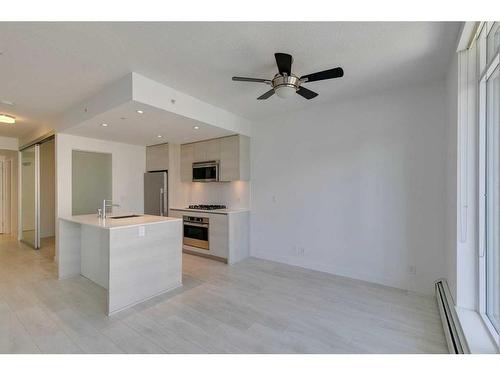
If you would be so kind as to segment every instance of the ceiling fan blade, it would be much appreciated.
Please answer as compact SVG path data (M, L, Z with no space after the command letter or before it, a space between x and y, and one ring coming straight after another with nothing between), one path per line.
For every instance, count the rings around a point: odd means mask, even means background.
M296 93L309 100L314 98L319 95L318 94L308 89L303 87L299 87L299 88L296 92Z
M274 94L274 89L272 89L270 90L259 97L256 99L261 100L268 99L270 97Z
M232 77L232 80L235 81L250 82L267 83L271 84L271 81L267 79L256 78L240 77Z
M340 67L339 67L327 70L306 75L301 77L300 80L304 81L305 82L312 82L316 81L329 79L342 77L344 74L343 69Z
M291 67L293 62L293 58L291 55L284 53L275 53L275 57L279 72L282 76L285 72L288 76L289 75L291 74Z

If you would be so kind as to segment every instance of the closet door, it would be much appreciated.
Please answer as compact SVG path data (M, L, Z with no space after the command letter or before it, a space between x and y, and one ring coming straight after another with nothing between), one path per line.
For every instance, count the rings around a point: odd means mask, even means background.
M21 193L21 218L20 235L21 241L38 250L40 246L39 227L39 175L39 145L37 144L21 151L21 184L22 188Z

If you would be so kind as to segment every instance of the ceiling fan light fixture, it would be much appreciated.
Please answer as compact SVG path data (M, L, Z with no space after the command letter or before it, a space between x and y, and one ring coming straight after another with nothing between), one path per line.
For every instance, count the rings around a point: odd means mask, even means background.
M277 96L283 99L286 99L292 96L296 93L296 89L295 86L283 85L281 86L275 87L274 89Z
M272 85L277 96L283 99L288 98L295 94L298 88L299 88L300 82L299 78L293 75L283 75L277 74L272 81Z
M0 122L10 124L15 124L16 122L16 121L15 117L7 114L0 114Z

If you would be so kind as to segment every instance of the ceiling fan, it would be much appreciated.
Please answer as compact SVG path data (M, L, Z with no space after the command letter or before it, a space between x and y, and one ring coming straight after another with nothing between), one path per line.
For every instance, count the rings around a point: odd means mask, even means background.
M303 83L342 77L344 73L341 67L335 68L298 77L291 72L291 67L293 62L293 58L290 54L282 53L275 53L275 57L279 73L276 74L273 79L250 78L244 77L232 77L232 81L253 82L263 83L271 85L273 88L256 99L261 100L267 99L275 93L282 98L287 98L296 93L309 100L319 95L318 94L302 86Z

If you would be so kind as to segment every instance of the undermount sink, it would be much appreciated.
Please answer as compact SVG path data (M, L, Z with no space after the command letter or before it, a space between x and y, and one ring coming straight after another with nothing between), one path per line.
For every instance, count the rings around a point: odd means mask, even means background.
M131 218L140 217L143 215L124 215L120 216L111 216L108 218L115 219L120 219Z

